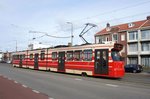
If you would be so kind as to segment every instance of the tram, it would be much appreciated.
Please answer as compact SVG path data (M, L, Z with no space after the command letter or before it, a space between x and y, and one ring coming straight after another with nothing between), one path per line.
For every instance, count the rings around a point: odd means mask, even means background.
M12 63L14 67L28 68L38 70L47 70L51 71L58 72L68 73L85 75L94 76L108 77L115 78L119 78L123 77L125 72L124 69L124 63L120 54L119 54L122 49L123 49L123 45L121 44L115 43L112 43L108 44L91 44L85 45L69 46L58 46L51 48L45 48L41 49L29 50L14 52L13 55L13 61Z

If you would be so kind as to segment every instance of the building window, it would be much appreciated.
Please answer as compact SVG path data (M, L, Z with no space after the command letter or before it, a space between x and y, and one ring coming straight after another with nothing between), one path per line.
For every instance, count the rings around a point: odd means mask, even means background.
M113 34L112 37L112 41L114 41L118 42L118 35L117 34Z
M144 65L146 67L150 67L150 56L142 56L141 59L141 65Z
M122 34L121 37L121 41L124 41L125 39L125 34Z
M98 35L96 38L96 43L100 43L100 37Z
M67 54L67 59L68 61L72 61L73 59L73 51L68 51Z
M74 60L76 61L78 61L82 60L82 51L75 51L74 54Z
M91 61L92 59L92 50L84 50L83 55L84 61Z
M104 36L99 36L98 40L100 41L97 41L101 44L104 43L104 42L109 40L109 38Z
M129 32L129 40L137 40L138 38L138 32L136 31L132 31L134 32Z
M129 59L129 64L138 64L138 58L136 57L131 57L127 58Z
M133 44L129 44L129 51L132 52L138 51L138 44L136 43L131 43Z
M150 30L145 30L141 31L141 38L142 40L147 39L149 40L150 38Z
M52 60L57 60L57 52L52 52Z
M109 37L106 37L106 41L109 41Z
M150 51L150 42L145 42L141 43L141 50L144 51Z
M132 23L128 23L128 27L130 28L135 26L136 25Z

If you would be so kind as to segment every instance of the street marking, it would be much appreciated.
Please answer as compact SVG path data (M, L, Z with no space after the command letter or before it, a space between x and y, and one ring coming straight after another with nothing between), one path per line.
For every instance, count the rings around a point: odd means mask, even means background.
M40 92L36 90L31 90L36 93L40 93Z
M13 80L10 78L8 78L8 80Z
M120 87L118 85L110 84L105 84L105 85L113 87Z
M4 76L2 77L6 78L8 77Z
M81 81L83 79L75 78L75 80Z
M21 85L26 88L28 87L25 85Z
M55 98L49 97L49 99L53 99Z
M14 81L14 83L19 83L16 81Z

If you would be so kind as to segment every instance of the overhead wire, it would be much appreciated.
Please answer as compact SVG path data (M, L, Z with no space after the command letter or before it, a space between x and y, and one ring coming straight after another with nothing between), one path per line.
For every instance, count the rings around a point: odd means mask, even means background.
M150 3L150 0L146 1L144 1L139 3L133 4L123 7L109 11L101 13L100 13L96 15L91 16L76 20L70 21L75 23L81 21L82 20L89 19L93 19L91 18L97 17L102 15L111 14L111 13L123 10L128 9L139 6L149 3ZM99 22L96 23L98 24L99 23L110 22L108 21L118 20L131 17L143 15L142 14L150 13L148 12L144 13L140 13L135 15L122 17L121 18L117 18L103 21ZM46 34L46 36L52 37L55 38L70 38L71 36L62 37L53 35ZM83 27L77 27L75 28L74 26L74 30L76 30L81 28ZM53 29L58 28L58 26L54 26Z
M117 12L123 10L134 8L138 6L144 5L145 4L150 3L150 0L146 1L140 2L139 3L133 4L123 7L109 11L101 13L100 13L96 15L91 16L76 20L71 21L71 22L76 23L82 20L82 21L86 19L90 19L100 16L113 13L113 12ZM150 12L143 12L145 13L134 14L136 15L127 16L119 18L118 18L107 20L101 22L93 23L98 25L98 23L103 23L112 21L117 20L128 18L136 16L139 16L143 14L147 14L150 13ZM79 29L83 28L81 27L82 26L78 27L75 28L74 26L74 31L78 29ZM52 27L54 28L58 28L58 26L54 26L56 27Z
M40 38L44 36L46 36L56 38L70 38L72 36L60 36L50 35L46 32L34 31L29 31L29 33L40 33L45 35L40 36Z
M150 11L147 12L141 13L140 13L128 16L126 16L118 18L107 20L99 22L100 23L110 22L111 21L124 19L132 17L139 16L150 13Z
M99 13L99 14L87 17L81 19L75 20L73 21L78 21L86 19L90 19L96 17L103 15L109 14L115 12L122 10L128 9L139 6L149 3L150 3L150 0L142 2L136 4L130 5L120 8L112 10L105 12Z
M70 21L75 23L78 22L82 21L80 20L90 19L103 15L110 14L114 12L122 11L123 10L130 9L134 7L134 8L140 6L144 5L145 4L150 3L150 0L146 1L144 1L139 3L133 4L123 7L109 11L101 13L91 16L76 20ZM140 16L144 14L149 14L150 12L149 10L148 12L140 13L129 16L126 16L119 18L107 20L95 23L96 24L103 23L111 21L123 19L137 16ZM46 34L46 36L45 34L43 35L35 38L41 38L45 36L51 37L58 38L70 38L71 36L62 37L53 35ZM21 26L21 27L17 25L13 24L10 24L13 26L17 28L25 28ZM78 29L83 28L81 26L79 27L74 27L74 31ZM51 28L53 28L54 29L59 27L57 26L55 26Z

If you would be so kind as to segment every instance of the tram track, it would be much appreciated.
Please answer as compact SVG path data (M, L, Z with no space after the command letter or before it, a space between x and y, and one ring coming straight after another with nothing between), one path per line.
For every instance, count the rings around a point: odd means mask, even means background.
M141 87L145 87L150 88L150 74L140 73L126 73L124 77L119 79L115 79L111 78L113 79L102 77L83 77L79 75L75 75L67 74L58 73L50 72L51 74L49 75L54 74L57 76L64 76L75 79L76 81L79 80L84 80L89 81L96 82L100 83L98 82L106 83L111 82L109 83L123 85L127 84L125 85L137 86L137 85ZM4 65L10 69L12 69L16 71L21 70L21 72L25 72L26 74L27 70L30 75L30 71L33 71L29 69L28 70L20 68L12 68L12 67L8 65ZM43 71L42 72L45 74Z

